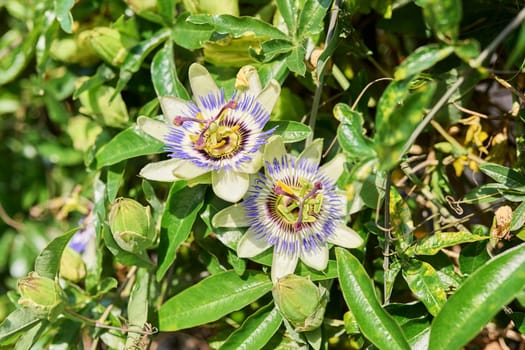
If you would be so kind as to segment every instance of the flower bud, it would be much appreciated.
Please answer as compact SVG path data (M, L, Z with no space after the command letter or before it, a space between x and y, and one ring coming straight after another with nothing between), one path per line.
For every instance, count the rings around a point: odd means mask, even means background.
M326 289L317 287L309 278L293 275L287 275L277 281L272 291L275 302L282 315L294 326L296 331L300 332L313 330L319 327L322 323L324 317L325 307L328 301Z
M140 254L144 253L146 249L151 248L154 244L156 240L156 236L155 227L151 217L150 206L144 207L139 203L131 199L125 198L117 198L113 204L109 214L109 224L113 237L118 245L124 250L136 254Z
M60 273L61 277L73 282L77 282L83 279L86 275L86 267L84 262L82 258L79 253L74 250L70 248L66 248L63 253L61 258L60 265Z
M46 318L53 318L61 312L62 306L63 296L61 288L53 279L41 276L35 272L30 272L27 277L19 279L17 283L21 298L17 301L20 305L31 308L39 317Z
M235 67L239 67L250 64L256 63L256 61L250 54L250 49L258 50L263 39L256 37L253 32L246 32L238 37L226 36L217 40L204 42L203 49L204 59L208 62L221 65Z
M122 63L128 52L128 49L137 43L137 41L127 36L123 35L116 29L107 27L96 27L96 28L82 32L80 35L80 39L88 43L97 54L101 58L106 62L114 66L118 66Z

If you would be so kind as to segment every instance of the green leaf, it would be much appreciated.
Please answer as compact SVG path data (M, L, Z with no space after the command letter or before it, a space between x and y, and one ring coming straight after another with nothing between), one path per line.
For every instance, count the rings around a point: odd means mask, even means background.
M294 36L296 32L297 24L297 10L295 6L295 0L276 0L275 2L279 11L279 12L283 19L286 25L290 36Z
M199 211L202 207L207 186L202 185L191 188L185 186L185 182L176 182L171 189L166 204L165 210L161 220L161 224L160 241L158 251L158 267L156 276L159 282L172 264L176 257L176 252L179 246L186 240L190 233Z
M98 150L95 156L95 165L97 169L118 163L124 160L139 156L160 153L164 151L164 144L145 133L139 128L137 126L133 126L122 131L118 134L106 144Z
M185 13L177 17L176 22L173 28L173 34L172 36L175 43L180 46L189 50L193 50L201 48L206 41L209 40L214 30L214 26L207 24L199 24L191 23L188 19L189 15Z
M385 295L385 300L390 299L393 289L395 280L397 276L401 270L401 264L397 261L393 261L384 272L384 277L385 289L384 293Z
M394 187L391 187L390 194L390 205L389 207L392 235L400 249L405 249L406 246L412 242L413 238L414 224L413 222L410 208L405 200Z
M421 72L433 66L438 62L449 56L454 51L454 47L441 44L430 44L418 48L403 61L396 69L394 76L396 80L401 80Z
M158 0L157 3L158 7L158 11L161 16L166 24L170 27L173 25L174 20L176 16L175 17L176 0Z
M63 251L66 247L70 240L73 235L77 232L78 228L75 228L62 235L57 237L47 244L47 246L42 250L38 256L35 261L35 270L40 276L49 278L54 279L58 274L60 267L60 262Z
M80 86L76 89L73 95L73 98L76 99L84 92L102 86L106 82L116 77L116 75L111 68L104 64L101 64L97 69L96 73L88 79L84 80Z
M186 100L190 100L190 96L183 85L178 78L175 63L172 40L168 40L162 49L157 52L154 57L151 66L151 77L157 96L161 97L164 96L175 96Z
M65 32L70 33L72 32L73 18L70 11L74 5L75 1L73 0L54 0L55 13L57 20L60 24L61 27Z
M256 58L260 58L257 56L262 56L262 62L268 62L275 58L276 56L290 52L295 46L293 43L287 40L277 39L274 39L263 42L261 45L261 54L256 56Z
M416 0L416 4L423 7L423 16L426 23L434 32L439 39L447 42L451 41L453 42L457 40L459 33L459 27L462 15L462 4L460 0Z
M244 349L249 350L255 350L263 348L277 331L282 323L282 316L276 307L275 309L273 302L256 311L254 314L247 318L245 322L228 337L224 343L220 346L219 350L240 350Z
M18 35L11 35L13 38L6 43L3 36L0 43L5 51L6 50L0 61L0 86L8 83L16 79L22 72L33 56L38 38L42 29L42 24L37 22L29 34L25 35L21 33Z
M432 315L436 315L442 308L446 301L446 294L439 277L435 269L429 263L411 259L407 267L403 266L402 273L404 278L411 291L415 294L418 299L424 303L428 310Z
M335 118L339 120L341 123L338 128L337 135L339 143L343 149L345 151L353 158L366 158L375 156L375 151L372 147L372 141L364 135L365 131L363 127L364 120L362 114L356 111L351 110L349 106L343 103L340 103L335 106L333 111Z
M0 345L5 345L12 344L20 336L24 333L29 329L37 325L41 320L35 315L31 309L27 308L19 308L11 312L0 325Z
M311 133L311 129L306 125L302 123L293 121L269 121L265 126L264 130L269 130L277 127L273 133L275 135L280 135L285 143L292 143L301 141L307 138L310 133Z
M15 345L14 350L29 350L33 348L32 346L36 343L36 341L40 339L43 331L45 331L47 325L47 321L43 321L34 325L29 329L24 331L23 335L18 339Z
M286 58L286 64L289 70L302 76L304 76L306 71L306 65L304 61L306 52L304 46L300 45L292 48L292 49Z
M479 164L479 167L482 172L497 182L504 185L508 188L518 191L525 191L525 176L516 171L501 165L487 162Z
M115 92L112 98L122 91L135 72L139 70L146 57L158 46L168 39L172 33L166 28L158 31L150 38L141 42L130 49L121 66L119 75L119 79L116 85Z
M198 25L207 24L212 26L216 32L223 34L230 34L234 37L239 37L248 32L253 32L256 37L261 37L271 39L280 39L287 40L288 36L275 27L263 21L253 17L238 17L226 14L222 15L214 15L198 14L187 17L187 21Z
M347 305L357 321L364 336L380 349L387 349L391 350L400 349L411 349L400 327L388 313L382 307L376 296L373 283L358 259L351 255L347 250L337 247L336 251L338 275L342 292Z
M461 58L464 62L468 63L472 60L479 56L480 52L480 46L479 42L473 39L467 39L457 42L454 46L454 51L457 56Z
M490 260L490 256L487 251L487 242L479 241L467 245L462 248L460 253L459 260L459 266L462 274L466 275L470 275L476 270L481 267Z
M420 255L434 255L444 248L468 242L474 242L484 240L490 238L489 236L484 236L470 233L470 232L459 231L457 232L438 232L432 235L426 237L409 247L404 253L409 256Z
M107 198L110 203L114 201L123 182L123 178L126 167L126 162L124 161L119 163L118 163L108 167L107 172L107 184L106 188L107 194Z
M469 342L480 331L482 327L494 317L500 309L512 300L518 292L522 290L525 285L525 243L504 252L474 272L450 297L432 323L430 337L429 350L446 349L458 349Z
M424 115L425 109L430 102L436 88L436 84L430 83L423 86L414 92L408 94L407 86L405 81L396 81L391 84L380 100L378 106L378 122L377 129L374 139L374 144L381 170L388 170L395 166L403 155L402 153L404 145L421 121Z
M245 275L240 276L231 270L212 275L176 295L164 303L159 310L159 331L174 331L212 322L257 300L272 290L272 283L267 274L248 270Z
M314 35L318 34L323 30L324 26L323 20L329 7L332 2L331 0L306 0L303 8L299 15L298 24L297 34L302 38L309 38Z
M150 275L147 270L140 268L137 270L135 282L129 296L127 311L128 309L128 320L130 332L128 332L126 343L126 348L132 348L132 346L138 342L143 335L133 332L133 330L138 331L142 330L144 325L148 320L149 290L149 281Z
M512 231L515 231L521 229L525 223L525 202L522 202L513 212L511 221L509 229Z

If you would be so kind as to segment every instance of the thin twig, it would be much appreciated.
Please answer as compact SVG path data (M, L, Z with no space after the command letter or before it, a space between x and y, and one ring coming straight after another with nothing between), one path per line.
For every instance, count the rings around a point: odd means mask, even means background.
M488 56L492 52L496 49L499 44L505 39L507 35L519 26L521 22L525 20L525 6L518 14L503 30L481 53L470 65L474 67L479 67Z
M390 263L390 245L391 241L390 224L390 193L391 179L391 175L389 172L386 177L385 188L384 207L383 212L384 218L385 236L384 240L383 259L383 269L385 272L388 271ZM383 287L385 292L384 299L384 305L388 305L390 301L390 296L386 294L387 288L387 282L385 278Z
M315 126L320 102L324 79L324 74L326 66L325 64L319 73L318 78L318 84L317 84L312 105L309 122L309 126L312 131L307 138L305 142L306 146L310 144L313 140ZM328 29L324 47L327 48L333 38L338 17L340 0L335 0L332 7L331 15Z
M461 106L454 101L452 101L452 105L457 109L462 112L485 119L489 119L489 117L487 115L471 110Z
M4 209L1 203L0 204L0 219L2 219L7 225L11 227L17 231L22 231L24 228L24 224L21 223L11 218Z

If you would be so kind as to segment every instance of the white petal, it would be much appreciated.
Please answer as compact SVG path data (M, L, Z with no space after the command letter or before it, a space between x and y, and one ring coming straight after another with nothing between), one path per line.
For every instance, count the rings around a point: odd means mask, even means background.
M355 248L361 246L363 243L363 239L359 236L357 232L343 224L338 224L335 229L333 236L329 237L327 241L336 245L347 248Z
M268 143L265 145L263 158L264 162L268 162L272 163L275 158L279 160L286 154L286 150L282 138L278 135L273 135L268 139Z
M210 170L206 168L200 167L188 160L179 160L177 166L173 169L173 173L178 177L182 179L190 179L195 178L204 174L210 171Z
M139 128L151 136L159 140L164 142L166 136L169 132L169 128L165 123L143 116L139 116L137 119L137 124Z
M212 77L204 66L194 63L190 67L188 73L191 87L193 94L198 98L199 97L206 96L211 93L218 93L219 89L216 84Z
M240 227L245 227L249 226L245 210L243 205L239 204L235 204L225 208L220 211L213 216L212 221L212 225L215 227L227 227L231 228Z
M298 254L279 254L274 251L273 256L271 271L271 278L274 284L281 278L294 272L298 261Z
M166 121L169 125L172 125L175 117L180 116L185 116L187 109L187 102L179 98L171 96L161 97L159 98L162 111Z
M344 166L346 159L343 153L338 153L332 160L320 167L320 173L333 180L333 181L337 181L342 174L344 170Z
M321 139L316 139L307 146L299 156L298 159L306 159L310 161L312 163L318 165L320 162L322 154L323 140Z
M257 95L261 92L262 88L258 73L255 67L249 65L241 67L236 77L235 88L238 90L248 93L252 95Z
M139 175L144 178L155 181L172 182L180 180L173 172L173 170L181 160L179 159L169 159L161 161L150 163L145 166L141 170Z
M211 184L211 172L208 172L194 178L189 179L185 179L187 180L187 185L188 187L192 187L196 186L200 184ZM346 214L344 213L340 216L344 216Z
M217 196L224 200L231 202L236 202L240 200L246 193L249 187L249 174L225 170L221 170L212 172L212 184L214 192Z
M251 160L241 163L239 167L238 168L239 172L247 173L248 174L252 174L257 173L260 168L262 167L262 163L263 155L261 151L257 151L257 152L253 154L253 158Z
M316 270L320 271L324 270L327 266L328 262L328 258L329 252L327 247L323 245L323 247L315 249L308 252L303 251L301 254L300 259L308 266Z
M270 246L265 238L257 238L254 231L250 229L248 229L239 241L237 247L237 253L239 257L244 258L250 258L258 255L269 248Z
M266 111L271 112L279 96L281 90L280 85L276 80L272 79L256 98L256 101L259 102Z

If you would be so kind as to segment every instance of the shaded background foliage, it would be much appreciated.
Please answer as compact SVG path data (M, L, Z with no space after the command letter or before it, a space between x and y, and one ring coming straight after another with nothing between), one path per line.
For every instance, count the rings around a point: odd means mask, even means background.
M223 1L24 1L0 1L0 141L3 168L0 177L0 319L15 315L21 329L0 326L0 345L8 347L17 340L17 348L44 348L52 344L68 344L72 347L147 347L152 338L155 345L168 339L200 339L203 347L239 348L239 342L254 348L334 348L389 347L458 348L470 342L470 348L504 340L514 349L523 344L523 239L525 178L523 174L523 110L525 27L518 23L498 42L493 41L524 9L522 0L416 1ZM203 62L218 82L231 94L237 69L246 63L257 66L263 84L276 77L283 91L271 118L293 153L300 151L307 137L324 137L327 159L340 150L348 156L348 168L340 182L350 201L351 226L367 240L365 247L350 254L338 248L324 274L299 266L298 275L309 275L331 291L320 341L282 325L282 318L272 305L271 284L262 271L270 262L268 254L248 262L236 257L227 234L211 226L211 216L226 205L203 186L189 188L183 183L150 183L136 176L148 161L163 159L163 146L138 130L134 123L139 114L155 118L160 114L157 96L172 95L189 99L187 71L192 62ZM113 331L77 319L71 324L63 318L35 321L34 315L19 314L17 280L34 270L55 275L63 247L78 229L91 229L93 250L85 252L86 274L76 281L61 279L69 307L79 316L103 320ZM151 206L160 237L157 246L142 257L122 250L112 238L106 219L112 202L121 195ZM192 288L217 289L220 280L226 286L202 301L202 314L192 314ZM221 311L207 304L249 284L254 290L226 302ZM430 121L424 118L447 92L451 93ZM144 335L118 330L135 320ZM36 258L48 254L56 257L51 262ZM479 55L496 42L483 61ZM153 336L150 326L166 333Z

